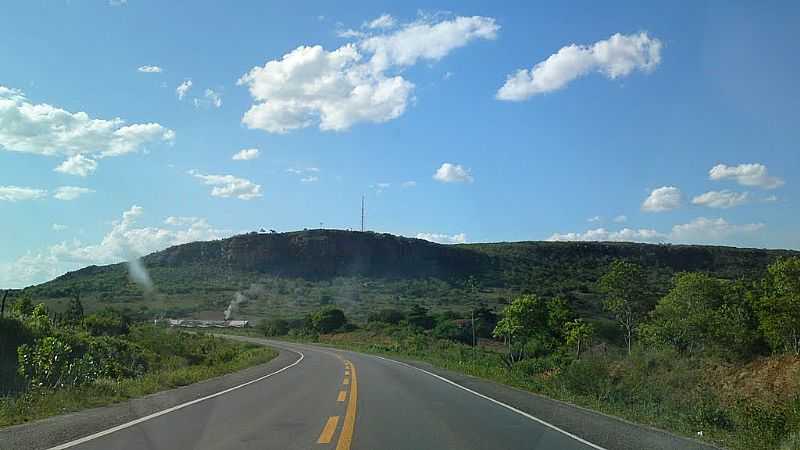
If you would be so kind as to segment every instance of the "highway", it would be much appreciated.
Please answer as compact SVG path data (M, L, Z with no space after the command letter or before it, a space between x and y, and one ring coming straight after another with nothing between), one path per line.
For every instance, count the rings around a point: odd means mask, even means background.
M609 431L601 431L602 440L621 445L602 446L578 435L581 430L568 431L512 406L433 373L403 363L374 356L314 346L270 341L270 345L281 349L281 354L265 371L247 380L217 391L195 395L186 391L181 403L173 399L159 400L164 406L148 410L148 414L133 414L134 419L108 426L89 428L83 433L74 429L91 420L91 414L48 419L41 424L26 424L17 429L18 439L5 441L10 447L96 450L183 449L334 449L341 450L410 449L549 449L578 450L627 447L623 441L609 441ZM57 430L73 439L47 438L48 430ZM615 419L598 415L601 427ZM683 447L664 441L667 448L703 448L690 446ZM642 448L650 448L646 439L638 441ZM267 343L261 339L237 337L241 339ZM98 408L94 417L102 416L104 408ZM26 443L23 436L26 432L30 437ZM4 447L0 432L0 447Z

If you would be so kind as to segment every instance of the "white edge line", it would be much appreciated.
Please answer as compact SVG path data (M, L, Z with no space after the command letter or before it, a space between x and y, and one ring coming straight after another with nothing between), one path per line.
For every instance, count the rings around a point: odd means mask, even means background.
M597 450L606 450L606 449L577 436L558 427L512 406L470 389L446 378L428 371L403 362L398 361L376 355L369 355L383 360L388 361L417 370L440 380L498 405L538 423L563 434L577 441Z
M201 402L222 395L263 380L286 370L300 363L304 358L304 353L291 349L287 349L291 351L299 354L300 358L293 363L276 371L247 382L203 397L180 404L134 420L69 442L51 448L48 450L61 450L66 449L133 426L160 416L176 411Z

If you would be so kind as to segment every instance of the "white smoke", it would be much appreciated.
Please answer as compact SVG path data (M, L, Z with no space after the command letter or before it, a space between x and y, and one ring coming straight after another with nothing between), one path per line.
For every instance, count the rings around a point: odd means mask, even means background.
M145 293L148 294L154 290L154 286L149 274L142 263L140 258L136 257L131 257L127 263L130 278L137 284L144 289Z
M233 299L226 308L224 312L224 316L225 320L230 320L233 314L238 308L240 304L247 302L248 298L239 292L236 292Z

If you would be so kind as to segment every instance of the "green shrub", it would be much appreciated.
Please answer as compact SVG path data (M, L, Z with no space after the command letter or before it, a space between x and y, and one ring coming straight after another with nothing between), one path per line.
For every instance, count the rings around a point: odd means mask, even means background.
M610 378L607 364L601 358L591 357L573 361L571 364L565 366L559 373L557 377L558 382L567 390L578 394L591 396L595 398L607 398L610 387Z

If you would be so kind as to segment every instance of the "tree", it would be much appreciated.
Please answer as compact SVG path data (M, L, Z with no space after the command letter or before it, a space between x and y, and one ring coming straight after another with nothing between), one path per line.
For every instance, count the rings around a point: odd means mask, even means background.
M428 309L418 304L414 304L406 315L407 321L410 325L419 327L425 329L432 329L435 323L435 319L428 314Z
M574 346L576 349L576 358L580 359L580 356L583 349L588 346L594 334L594 329L592 325L579 318L564 324L564 333L567 346Z
M80 300L80 294L76 293L70 301L64 314L64 318L67 323L73 324L77 324L81 322L84 316L84 310L82 304Z
M800 257L779 258L769 266L767 275L763 284L763 293L760 298L756 300L756 307L759 320L759 326L772 347L776 350L784 350L800 356Z
M258 325L259 330L267 337L274 336L282 336L287 334L289 330L289 322L283 319L273 318L275 319L263 320Z
M310 322L311 328L320 333L330 333L338 329L347 323L346 317L343 310L331 307L327 307L319 310L312 314L310 318Z
M367 318L368 322L379 322L396 325L405 319L405 314L401 311L394 309L389 308L385 309L382 309L376 312L370 313Z
M509 359L511 363L518 361L524 357L524 345L529 338L546 330L547 324L547 311L543 302L536 295L524 295L515 299L503 309L503 317L498 322L493 333L495 337L504 339L509 348Z
M616 259L611 265L608 271L598 282L600 290L607 296L603 302L604 308L613 314L623 331L628 353L631 353L633 337L637 326L643 314L643 309L646 279L639 265Z
M26 295L22 295L17 298L15 302L12 306L12 311L11 309L12 316L15 316L19 318L23 317L28 316L33 312L34 306L30 298Z
M660 300L650 315L650 320L642 325L640 330L643 337L652 343L669 345L684 353L695 353L712 349L726 353L732 352L740 356L746 356L752 349L756 339L755 328L752 312L746 302L746 296L741 287L727 281L717 279L703 273L680 273L673 278L673 286L667 295Z

